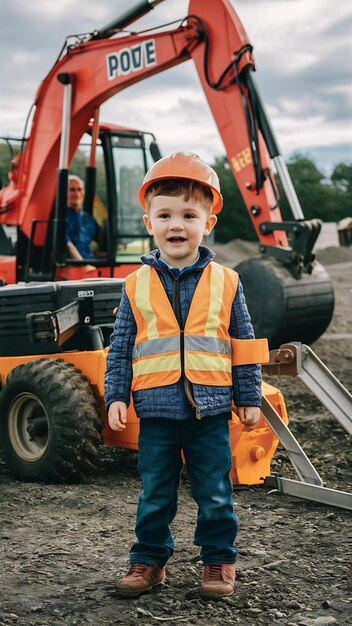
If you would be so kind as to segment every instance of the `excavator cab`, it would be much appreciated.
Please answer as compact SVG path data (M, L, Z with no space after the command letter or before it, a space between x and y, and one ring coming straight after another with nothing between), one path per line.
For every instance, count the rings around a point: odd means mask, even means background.
M154 134L108 124L100 124L95 145L94 133L91 127L79 144L70 166L70 173L78 175L85 180L84 211L92 215L100 227L100 231L96 241L91 244L92 256L89 260L89 265L96 268L95 272L90 271L90 277L124 277L140 265L140 256L151 249L152 239L146 231L141 210L138 202L137 193L147 170L161 156ZM61 263L56 263L55 278L62 279L82 278L85 264L69 258L64 253ZM61 240L53 242L53 254L57 245L62 251L65 245L62 240L63 230L60 230ZM91 156L94 152L94 166ZM60 201L56 197L56 205Z
M79 145L70 167L70 172L78 175L85 180L84 210L93 216L101 228L96 242L91 245L93 257L92 264L96 260L101 266L101 261L105 259L107 265L139 263L141 254L148 251L151 246L151 238L147 233L143 222L142 213L138 202L137 193L146 172L155 160L160 158L160 152L153 134L102 123L99 127L99 135L95 148L95 168L89 167L89 157L92 150L92 133L86 133ZM71 264L69 258L66 263Z
M58 198L53 202L49 219L33 219L29 238L23 234L17 224L0 224L0 268L10 261L16 263L17 280L26 282L47 280L88 278L85 267L89 262L90 268L89 277L122 277L140 265L140 256L151 249L152 238L147 234L136 194L147 170L161 155L154 134L110 124L100 124L97 138L92 136L92 122L79 143L67 173L79 176L85 182L84 211L93 216L100 228L99 234L91 244L91 258L76 262L65 253L65 228L55 233L55 214ZM11 163L15 149L21 145L20 139L13 140L11 144L7 141ZM54 261L55 246L62 251L60 263ZM91 158L94 152L94 166Z

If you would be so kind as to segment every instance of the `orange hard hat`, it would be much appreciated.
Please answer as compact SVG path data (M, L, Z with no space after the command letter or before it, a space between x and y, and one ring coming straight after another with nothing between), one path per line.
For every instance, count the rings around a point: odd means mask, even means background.
M151 184L160 180L173 179L187 179L196 181L212 190L213 198L212 213L216 214L221 211L223 204L223 199L220 190L220 186L219 179L215 171L196 154L192 153L176 152L157 161L149 170L146 174L143 183L138 192L138 199L143 209L146 210L145 197L146 191Z

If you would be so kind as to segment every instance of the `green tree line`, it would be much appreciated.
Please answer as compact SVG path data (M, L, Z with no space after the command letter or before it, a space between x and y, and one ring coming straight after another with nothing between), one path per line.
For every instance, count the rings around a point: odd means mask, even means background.
M318 218L325 222L337 222L345 217L352 216L352 163L340 163L336 165L330 177L326 177L318 168L312 159L300 154L296 154L286 163L305 217L307 219ZM219 177L224 203L224 207L216 227L215 240L224 243L236 238L256 241L257 237L241 194L231 171L226 157L217 157L213 166ZM280 206L283 218L292 221L293 217L280 182L276 177L277 186L280 194Z

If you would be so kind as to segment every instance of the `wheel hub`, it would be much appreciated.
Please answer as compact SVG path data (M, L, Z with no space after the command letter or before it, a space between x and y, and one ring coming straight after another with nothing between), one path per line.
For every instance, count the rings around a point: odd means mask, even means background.
M29 462L36 462L43 456L48 446L49 434L49 423L47 415L42 403L36 396L28 392L24 392L16 397L9 408L8 421L9 437L12 446L16 454L21 458Z

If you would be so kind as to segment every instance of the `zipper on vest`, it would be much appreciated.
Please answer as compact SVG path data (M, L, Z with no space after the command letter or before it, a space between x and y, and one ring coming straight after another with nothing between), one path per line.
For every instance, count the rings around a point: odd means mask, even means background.
M199 408L196 404L191 392L189 379L187 379L185 375L184 376L184 387L186 395L191 405L195 410L195 415L196 419L200 420L201 416Z
M195 402L190 387L190 383L185 374L184 357L184 330L182 318L180 298L178 278L174 278L173 301L173 307L175 314L177 320L180 328L180 345L181 367L181 374L183 377L185 394L195 412L196 419L201 419L201 416L199 408Z

